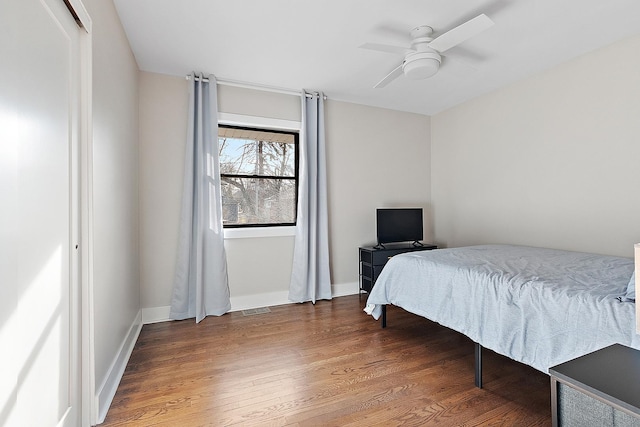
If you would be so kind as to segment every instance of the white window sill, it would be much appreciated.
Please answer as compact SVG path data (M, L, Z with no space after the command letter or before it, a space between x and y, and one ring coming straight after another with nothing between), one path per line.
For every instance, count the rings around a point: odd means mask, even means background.
M295 226L283 226L281 227L258 227L236 228L224 228L224 238L227 239L252 238L273 237L278 237L295 236Z

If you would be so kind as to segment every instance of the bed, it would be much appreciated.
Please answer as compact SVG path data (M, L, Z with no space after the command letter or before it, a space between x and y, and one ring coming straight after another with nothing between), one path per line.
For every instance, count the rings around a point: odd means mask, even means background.
M513 245L483 245L458 248L413 252L395 256L385 266L369 295L365 311L376 319L381 316L387 303L397 306L466 335L476 343L476 384L481 388L480 349L484 347L546 373L550 367L615 343L640 349L640 339L635 330L635 305L632 300L634 261L627 258Z

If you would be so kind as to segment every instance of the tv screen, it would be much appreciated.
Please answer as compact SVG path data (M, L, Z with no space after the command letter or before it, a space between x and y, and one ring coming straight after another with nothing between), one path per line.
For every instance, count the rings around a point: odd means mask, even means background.
M376 210L376 221L377 239L378 245L382 245L386 243L403 242L418 242L423 239L423 212L422 208L381 208Z

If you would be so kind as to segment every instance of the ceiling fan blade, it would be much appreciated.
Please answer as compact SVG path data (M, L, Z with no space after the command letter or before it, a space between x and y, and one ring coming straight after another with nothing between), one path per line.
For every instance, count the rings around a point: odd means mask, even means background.
M414 50L409 48L391 45L372 43L366 43L358 47L361 48L371 50L379 51L387 53L397 54L403 56L405 56L407 53L414 52Z
M459 44L480 33L493 26L494 22L484 14L482 14L462 24L439 36L429 43L429 46L439 52L443 52Z
M402 63L398 66L374 86L374 88L380 88L384 87L397 78L403 74L403 70L402 68L403 64Z

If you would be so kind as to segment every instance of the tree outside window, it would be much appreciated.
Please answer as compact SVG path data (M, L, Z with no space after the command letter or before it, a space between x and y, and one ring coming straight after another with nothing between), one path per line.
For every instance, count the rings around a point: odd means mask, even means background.
M220 125L218 131L223 211L223 223L225 227L267 226L280 225L295 225L297 200L298 154L298 133L250 128L243 128Z

